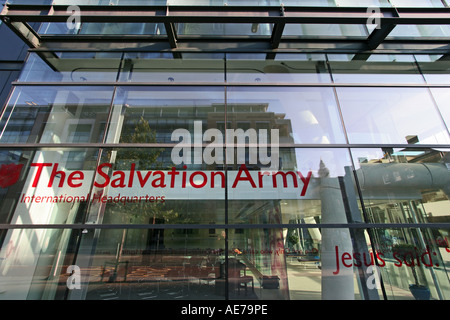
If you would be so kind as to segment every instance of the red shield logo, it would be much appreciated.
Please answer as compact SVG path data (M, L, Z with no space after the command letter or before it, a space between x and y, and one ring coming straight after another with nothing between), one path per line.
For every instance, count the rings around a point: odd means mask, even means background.
M18 181L23 164L4 164L0 166L0 187L2 188L6 188L14 184Z

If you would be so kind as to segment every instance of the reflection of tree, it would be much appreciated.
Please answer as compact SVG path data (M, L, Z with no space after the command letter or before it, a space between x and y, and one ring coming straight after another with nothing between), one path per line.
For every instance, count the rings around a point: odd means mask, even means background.
M155 166L159 166L161 165L157 160L163 149L161 148L139 148L139 144L156 143L156 131L151 129L149 122L142 117L141 118L136 125L132 134L122 134L120 143L126 143L135 144L138 148L127 148L121 149L117 152L116 163L116 168L123 166L129 169L131 163L136 163L136 169L142 169L147 170Z
M115 169L130 169L131 164L136 164L136 170L148 170L157 167L161 167L161 163L157 160L163 149L161 148L139 148L139 144L143 144L156 143L156 131L151 129L149 122L142 117L137 123L132 134L123 134L121 138L121 143L129 143L137 146L137 148L122 148L117 151ZM146 217L150 223L154 224L158 221L170 221L178 215L171 210L164 210L164 204L158 201L156 202L143 201L136 203L126 203L127 217L140 221L139 217Z
M135 170L148 170L156 168L161 168L162 164L157 160L164 149L155 147L149 148L143 148L138 146L143 144L156 143L156 131L151 128L148 121L141 117L137 123L133 131L128 134L124 132L121 138L121 143L129 143L137 146L135 147L118 149L115 160L115 169L125 170L129 170L132 164L135 164ZM122 218L124 223L137 223L162 224L176 220L179 214L173 210L167 208L165 203L158 201L149 201L143 200L138 202L128 202L124 205L119 203L114 209L122 213ZM151 246L155 239L158 244L163 244L163 230L159 229L152 229L148 231L147 250Z

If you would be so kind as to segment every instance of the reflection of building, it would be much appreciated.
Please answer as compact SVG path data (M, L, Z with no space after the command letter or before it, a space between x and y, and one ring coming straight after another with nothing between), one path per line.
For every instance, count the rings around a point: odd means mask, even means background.
M259 103L261 104L228 105L226 110L224 104L217 104L194 107L190 105L184 105L167 107L159 106L131 106L126 104L127 107L124 112L124 118L120 133L122 141L127 137L133 134L137 123L142 119L148 122L150 129L154 130L155 138L152 142L163 143L172 143L177 141L172 140L172 134L175 130L180 129L193 130L194 121L202 121L202 128L203 132L209 129L217 129L225 136L226 129L236 130L241 128L245 134L245 142L249 144L253 143L248 132L249 129L257 134L256 139L260 139L259 134L260 130L265 130L268 132L264 136L270 145L271 130L276 129L279 133L279 140L272 143L277 143L281 145L292 144L292 128L290 123L290 119L286 119L284 114L278 114L268 110L268 104ZM165 150L161 152L159 162L165 163L167 166L171 166L170 150ZM250 168L253 166L248 162L250 145L246 145L246 159L245 164ZM285 164L285 168L294 168L296 160L289 162ZM241 163L235 160L233 168L237 171ZM203 144L207 145L214 141L201 139ZM226 111L227 119L227 125L225 128L224 113ZM194 135L191 135L191 142L194 143ZM196 104L195 99L191 104ZM225 146L225 140L221 143ZM235 144L239 143L236 139ZM261 167L261 163L257 166Z
M282 1L258 1L258 6L242 6L236 1L200 1L192 8L189 1L147 1L134 11L135 0L69 2L80 7L80 24L74 29L68 28L67 0L41 1L39 8L18 0L3 9L1 30L9 26L30 49L21 73L13 84L0 117L0 286L0 298L11 299L204 299L414 299L408 285L414 281L427 287L433 299L450 299L448 161L450 108L448 51L448 1L419 1L422 8L407 8L402 1ZM195 162L174 165L172 132L182 129L191 142L193 160L210 143L202 138L207 130L254 132L279 130L279 171L266 173L267 164L251 162L250 144L243 157L248 171L242 171L238 158L220 163ZM70 264L81 270L81 290L65 285ZM367 24L367 5L380 5L380 29ZM380 286L372 286L373 266L378 266ZM10 63L0 61L5 70ZM415 255L415 265L407 258ZM239 176L239 187L232 183Z

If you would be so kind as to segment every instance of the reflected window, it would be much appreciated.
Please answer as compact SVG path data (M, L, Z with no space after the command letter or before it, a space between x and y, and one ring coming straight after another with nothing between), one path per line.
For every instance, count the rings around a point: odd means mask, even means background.
M329 37L333 36L352 37L368 37L368 31L366 25L335 24L286 24L283 34L283 36L303 36L307 37L318 36Z
M333 76L333 81L339 83L424 83L423 77L420 72L412 55L383 55L375 54L367 55L363 54L347 55L340 55L332 54L328 55L331 72Z
M209 143L203 140L203 133L209 129L217 129L220 122L224 122L225 117L224 108L224 93L222 88L208 87L123 87L118 90L113 106L112 117L106 142L113 143L169 143L176 144L182 141L190 143ZM189 166L202 167L202 157L196 159L196 153L189 154ZM170 149L160 154L161 161L172 164ZM181 138L176 132L182 132L187 134Z
M15 137L19 137L20 142L26 143L60 143L101 142L104 134L113 92L112 88L102 87L44 87L17 87L10 99L0 123L2 128L0 141L6 143L19 142Z
M178 23L177 26L177 34L180 36L189 36L193 35L200 36L208 36L212 35L217 36L236 36L243 35L262 36L269 37L272 33L272 25L267 23L239 24L241 23Z
M223 60L224 55L220 54L212 55L208 54L182 53L183 59L173 59L173 54L131 53L126 53L124 57L124 61L119 80L123 82L156 82L160 83L185 82L224 82L224 72L225 68Z
M22 71L18 81L23 82L115 82L117 78L120 69L122 53L115 53L73 52L58 52L46 57L44 60L35 53L31 53Z
M72 28L68 27L67 23L55 22L48 23L43 23L39 30L39 33L45 35L165 35L166 32L163 24L155 23L93 23L95 22L82 23Z
M247 108L245 119L250 120L251 128L256 128L258 122L265 121L269 124L270 129L279 129L280 145L296 143L302 144L315 143L325 144L334 143L345 143L342 127L340 122L335 99L332 89L328 88L300 88L266 87L262 88L248 87L241 88L237 87L229 87L227 100L228 104L227 113L228 120L232 122L231 126L235 127L233 123L243 118L242 112L236 112Z
M277 54L275 60L265 60L266 56L264 55L257 59L253 56L249 57L228 54L227 57L227 82L234 83L244 82L253 83L329 83L331 80L325 57L324 55L313 55L307 54L301 55Z

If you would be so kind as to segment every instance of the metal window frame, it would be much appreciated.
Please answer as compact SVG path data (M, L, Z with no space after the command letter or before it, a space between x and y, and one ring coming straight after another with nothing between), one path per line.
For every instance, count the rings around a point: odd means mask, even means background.
M80 6L80 18L82 22L150 23L163 23L166 29L166 35L50 35L40 35L30 26L30 22L65 22L71 17L65 5L21 5L7 4L1 13L0 18L32 48L53 48L70 46L79 48L97 42L107 42L111 50L134 44L162 43L162 48L175 52L176 57L181 57L177 50L184 48L202 50L214 44L218 50L235 50L253 45L257 51L266 50L270 60L278 50L291 48L300 49L312 44L328 49L335 48L340 42L347 49L355 52L372 51L383 45L390 47L409 44L414 44L419 51L428 45L434 45L439 52L446 53L450 51L448 37L397 39L386 39L395 26L408 24L423 25L450 24L450 8L379 8L378 20L380 28L376 28L367 38L337 37L296 37L282 36L284 27L287 23L304 24L355 24L366 25L373 17L373 13L368 8L353 7L247 6L88 6ZM248 24L259 23L273 24L272 34L266 37L246 36L220 36L216 37L192 36L177 36L175 27L177 23L244 23Z
M323 228L362 229L373 229L396 228L415 228L420 229L424 228L439 229L450 229L450 223L369 223L362 222L358 223L323 223L313 224L303 223L281 224L277 223L273 224L214 224L214 229L262 229L299 228L303 229L314 228ZM211 229L211 224L0 224L0 230L17 229L70 229L77 230L116 229L201 229Z

